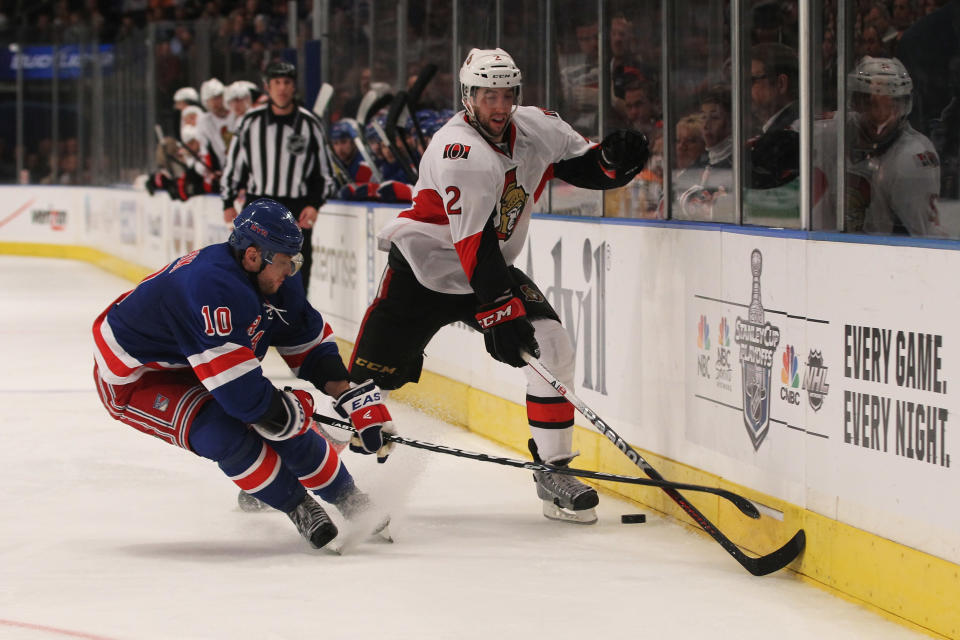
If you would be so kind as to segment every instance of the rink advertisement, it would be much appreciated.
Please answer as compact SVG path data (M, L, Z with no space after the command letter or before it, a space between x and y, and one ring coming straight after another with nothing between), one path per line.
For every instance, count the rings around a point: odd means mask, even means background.
M530 275L556 311L576 350L576 393L626 440L647 450L835 520L953 562L960 562L960 512L942 506L960 496L960 471L952 460L960 440L953 417L960 408L953 391L960 372L955 274L960 271L960 251L810 240L795 232L757 233L668 224L626 224L551 219L537 216L516 265ZM227 238L219 199L201 196L182 204L130 190L8 187L0 217L0 244L84 245L154 270L195 247ZM376 232L402 209L333 203L324 206L313 235L312 302L332 320L338 334L351 341L376 290L387 256L376 247ZM526 374L488 357L480 334L458 323L442 329L425 350L425 369L524 406Z

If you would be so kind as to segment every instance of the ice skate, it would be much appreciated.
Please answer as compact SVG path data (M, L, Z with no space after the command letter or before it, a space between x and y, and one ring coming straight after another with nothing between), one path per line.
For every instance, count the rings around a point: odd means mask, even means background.
M258 512L271 509L271 507L254 496L242 490L238 493L238 505L241 510L245 512Z
M333 540L338 534L337 528L321 505L316 502L312 496L308 493L296 508L287 514L303 537L308 540L313 548L320 549Z
M390 515L377 508L365 492L354 487L343 499L335 503L340 512L348 522L357 526L359 530L368 530L370 539L393 543L393 539L389 529Z
M577 477L542 471L535 471L533 475L536 484L538 497L543 501L543 515L550 519L581 524L593 524L598 520L594 507L598 504L599 500L596 490L580 481ZM535 442L531 439L528 444L535 462L565 467L573 460L574 455L564 456L543 460L539 457Z

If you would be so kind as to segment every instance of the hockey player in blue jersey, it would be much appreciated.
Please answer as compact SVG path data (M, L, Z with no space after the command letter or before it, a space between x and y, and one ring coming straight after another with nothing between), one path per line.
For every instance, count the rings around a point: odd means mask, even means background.
M94 321L93 332L96 345L94 376L100 398L112 417L141 431L216 462L225 475L248 494L287 514L311 545L319 549L335 538L338 530L321 505L309 495L310 491L332 504L349 520L372 511L369 497L358 489L335 449L312 427L314 399L304 390L277 389L265 376L259 364L272 344L296 375L335 399L334 408L356 428L350 449L386 460L392 446L383 436L396 432L378 387L372 381L351 385L329 325L306 299L298 274L303 236L290 210L275 201L263 198L248 205L235 220L229 241L193 251L143 280L136 288L117 299Z

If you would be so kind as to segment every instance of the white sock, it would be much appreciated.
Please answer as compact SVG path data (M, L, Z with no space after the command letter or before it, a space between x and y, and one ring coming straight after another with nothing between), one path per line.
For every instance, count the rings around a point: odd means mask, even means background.
M547 461L559 457L564 457L572 455L572 443L573 427L558 429L547 429L530 426L532 436L537 446L538 454L542 460Z

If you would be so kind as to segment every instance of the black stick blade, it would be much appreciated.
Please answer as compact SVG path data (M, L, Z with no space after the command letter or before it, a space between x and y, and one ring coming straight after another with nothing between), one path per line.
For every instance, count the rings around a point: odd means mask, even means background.
M763 576L777 571L785 567L798 557L805 547L805 532L801 529L784 545L779 549L765 556L752 558L746 556L742 559L738 558L746 569L755 576Z

